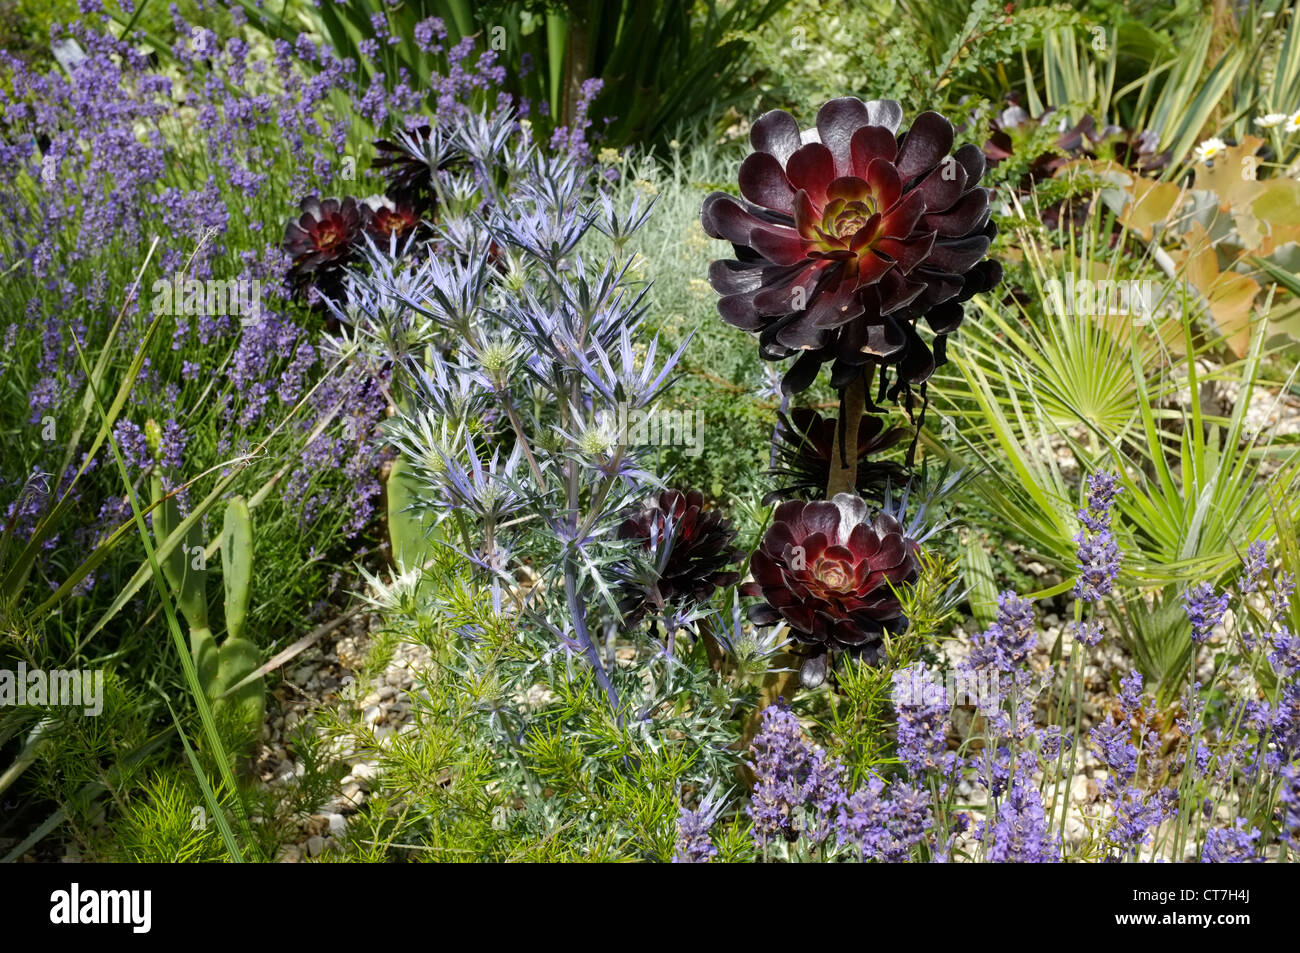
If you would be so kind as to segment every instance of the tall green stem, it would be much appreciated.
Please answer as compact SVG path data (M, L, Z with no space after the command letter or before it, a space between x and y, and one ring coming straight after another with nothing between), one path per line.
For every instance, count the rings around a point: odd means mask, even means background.
M827 486L826 497L831 500L838 492L856 495L858 451L857 440L859 426L866 407L867 391L874 376L874 365L868 364L844 391L839 418L834 439L830 473Z

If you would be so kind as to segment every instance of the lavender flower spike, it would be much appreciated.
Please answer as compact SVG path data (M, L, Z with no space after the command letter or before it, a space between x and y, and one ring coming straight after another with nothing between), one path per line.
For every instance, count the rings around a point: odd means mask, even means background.
M969 657L970 665L975 668L990 667L1002 672L1012 672L1031 654L1037 643L1037 637L1035 633L1032 603L1009 590L999 594L997 620L984 632L973 637Z
M947 746L947 737L950 725L950 704L944 685L932 683L923 664L919 662L893 673L894 697L898 721L897 734L897 752L912 778L920 777L925 771L939 769Z
M1191 639L1198 645L1207 642L1214 628L1221 622L1229 602L1228 592L1216 595L1213 587L1209 583L1203 582L1190 588L1183 593L1183 599L1186 615L1192 627Z
M1053 863L1059 860L1059 847L1050 837L1048 824L1041 797L1028 763L1022 760L1017 766L1014 781L1007 797L998 808L987 859L995 863Z
M709 834L723 805L715 789L702 799L697 809L691 810L683 806L679 815L676 850L672 863L707 863L719 853L711 842Z
M1261 838L1261 832L1253 827L1248 829L1246 819L1238 817L1232 829L1213 829L1208 832L1201 857L1202 863L1249 863L1262 861L1255 843Z
M1243 596L1257 591L1260 582L1268 568L1267 548L1265 542L1261 540L1257 540L1249 545L1243 561L1244 575L1240 583L1240 590Z
M1085 527L1075 537L1080 575L1073 590L1075 597L1087 602L1096 602L1110 593L1118 575L1122 558L1111 528L1111 512L1114 500L1120 490L1115 473L1102 471L1089 476L1089 505L1076 514Z
M756 845L762 848L772 836L796 834L793 815L804 800L803 783L811 756L811 748L803 738L797 718L790 712L776 705L766 707L761 715L761 726L751 745L753 760L750 764L756 779L748 810L753 822L753 835Z

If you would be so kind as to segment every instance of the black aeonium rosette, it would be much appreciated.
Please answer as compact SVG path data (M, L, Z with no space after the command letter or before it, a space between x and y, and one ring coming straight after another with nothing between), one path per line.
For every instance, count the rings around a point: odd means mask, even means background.
M300 215L286 225L283 247L292 259L288 276L296 294L304 296L312 288L326 297L335 298L340 294L346 266L355 260L358 240L366 228L370 213L368 207L351 197L340 199L309 196L300 204Z
M889 100L863 101L847 97L829 101L819 110L815 129L801 132L795 118L781 110L766 113L752 126L751 141L756 151L744 160L738 176L742 200L717 191L706 199L700 217L706 233L732 242L737 258L713 262L709 281L722 296L718 309L727 322L758 335L762 357L773 361L798 356L782 382L787 394L808 388L823 363L832 365L832 384L843 389L870 363L893 371L893 396L927 380L944 357L944 338L961 324L964 300L993 287L1002 277L999 264L983 259L996 232L990 218L988 190L978 185L986 164L979 148L970 144L951 153L955 132L949 120L934 112L921 113L903 133L896 132L903 118L900 104ZM916 330L922 317L935 336L933 355Z
M648 611L657 611L666 606L704 605L718 588L734 584L740 578L734 568L744 554L733 546L737 531L716 509L707 509L701 492L670 489L661 492L649 506L629 515L618 528L618 537L636 544L649 553L649 575L630 569L623 569L620 608L628 625L636 625Z
M772 523L750 561L753 581L741 588L744 595L761 597L764 601L750 608L750 620L763 626L785 620L796 640L810 647L804 683L820 682L832 650L850 650L872 664L882 656L882 633L903 631L908 622L892 587L915 582L920 572L920 545L889 512L876 512L873 517L863 499L840 493L830 501L788 501L777 507Z

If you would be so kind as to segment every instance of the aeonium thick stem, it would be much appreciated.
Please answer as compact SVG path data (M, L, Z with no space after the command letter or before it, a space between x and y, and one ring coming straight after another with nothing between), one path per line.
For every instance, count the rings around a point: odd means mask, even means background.
M827 499L833 499L837 493L856 495L858 454L857 440L859 427L866 408L867 393L874 375L874 365L868 364L845 389L842 397L840 415L836 428L826 494Z

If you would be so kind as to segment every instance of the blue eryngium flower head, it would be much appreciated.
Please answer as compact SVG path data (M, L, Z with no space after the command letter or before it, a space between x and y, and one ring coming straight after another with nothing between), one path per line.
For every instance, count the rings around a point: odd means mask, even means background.
M608 192L601 192L599 197L600 209L593 222L597 230L620 246L647 222L657 198L652 198L642 209L640 192L636 193L630 206L625 213L620 213Z
M508 106L496 110L490 114L474 113L461 120L452 135L455 144L481 169L489 174L505 157L510 140L518 132L514 110Z

